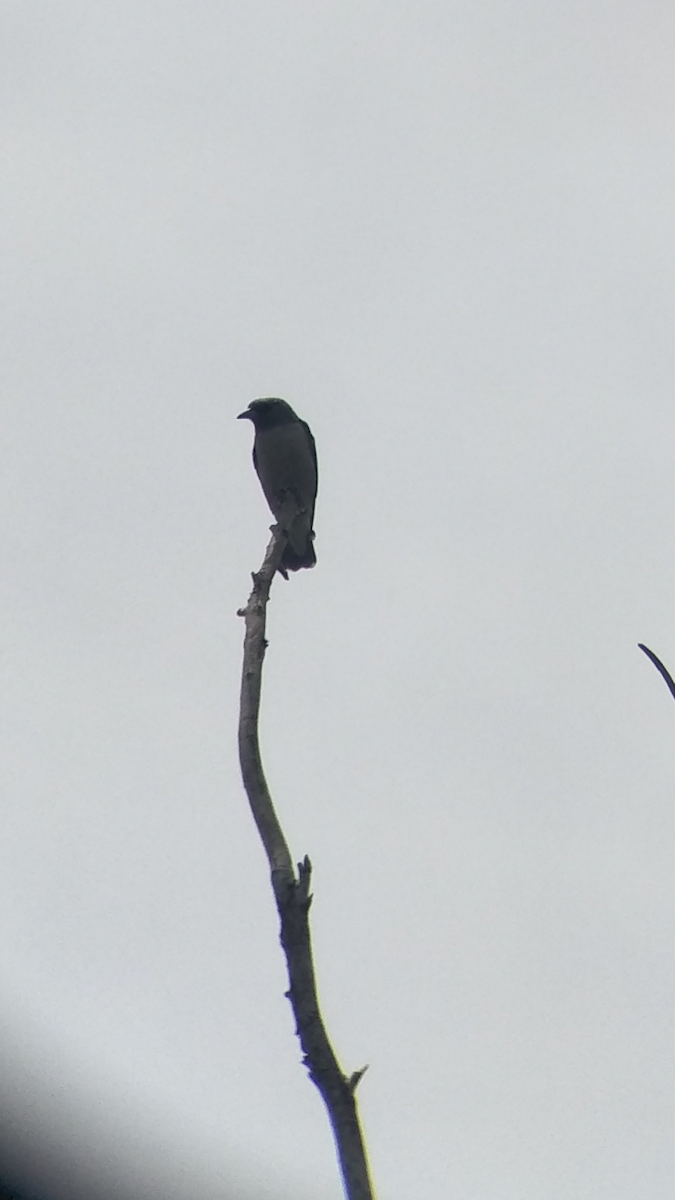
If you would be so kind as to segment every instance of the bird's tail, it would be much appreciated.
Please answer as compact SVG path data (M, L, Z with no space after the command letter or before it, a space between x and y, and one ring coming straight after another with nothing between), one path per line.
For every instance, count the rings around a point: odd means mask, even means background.
M312 539L308 538L304 552L298 553L289 542L286 546L283 553L281 561L281 565L285 570L296 571L303 568L313 568L317 562Z

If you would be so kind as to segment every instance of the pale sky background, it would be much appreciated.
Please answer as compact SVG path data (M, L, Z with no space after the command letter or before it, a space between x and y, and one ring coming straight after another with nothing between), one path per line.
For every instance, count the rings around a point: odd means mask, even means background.
M379 1200L672 1200L675 1171L675 704L636 642L645 641L675 670L675 8L655 1L431 0L425 3L294 0L0 2L2 377L2 836L0 840L0 1154L4 1172L50 1196L130 1200L340 1200L341 1188L322 1102L300 1067L268 874L240 782L235 746L243 604L271 522L250 462L251 429L234 418L255 396L283 395L313 427L320 453L316 570L274 584L264 687L263 742L268 778L295 857L315 862L313 926L323 1008L345 1071L371 1064L358 1092Z

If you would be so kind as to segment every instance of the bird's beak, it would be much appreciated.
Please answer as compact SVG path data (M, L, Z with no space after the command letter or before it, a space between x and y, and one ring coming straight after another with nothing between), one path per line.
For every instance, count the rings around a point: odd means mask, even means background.
M237 415L237 419L253 419L253 412L247 410Z

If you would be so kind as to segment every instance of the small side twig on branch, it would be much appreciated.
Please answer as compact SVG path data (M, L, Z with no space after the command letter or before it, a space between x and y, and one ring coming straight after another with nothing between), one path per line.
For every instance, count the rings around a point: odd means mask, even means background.
M664 679L672 695L675 699L675 681L668 670L654 652L645 645L639 642L638 646L646 655L650 659Z
M261 569L253 575L253 588L246 607L238 613L245 619L245 630L239 727L239 750L242 775L249 802L270 866L272 886L281 923L280 940L286 956L289 980L288 998L292 1005L305 1066L324 1100L333 1131L347 1200L374 1200L354 1092L365 1068L346 1077L340 1067L327 1034L318 1003L309 924L311 864L307 856L299 863L296 875L283 831L276 815L262 766L258 733L262 669L265 650L266 608L274 575L278 571L287 535L281 524L274 527Z

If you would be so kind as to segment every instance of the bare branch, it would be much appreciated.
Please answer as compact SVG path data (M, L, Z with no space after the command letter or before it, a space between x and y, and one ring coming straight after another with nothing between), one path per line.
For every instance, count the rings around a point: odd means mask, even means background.
M239 751L242 776L252 812L268 859L273 880L278 873L287 881L294 879L293 865L284 835L275 812L263 770L259 746L258 727L263 659L265 652L266 607L272 582L282 557L287 535L276 525L260 570L252 576L253 588L246 606L239 614L245 618L245 636L240 701L239 736Z
M266 608L274 575L278 571L286 540L285 528L280 524L275 527L260 571L253 575L253 588L246 607L238 613L245 618L245 630L239 730L239 747L242 776L250 805L270 866L271 880L281 924L280 938L286 957L289 980L288 998L292 1006L303 1055L303 1062L325 1103L333 1131L347 1200L374 1200L354 1092L364 1070L346 1077L340 1067L327 1034L319 1007L313 961L309 923L311 866L308 856L299 864L296 876L285 838L274 809L261 762L258 731L262 670L265 648Z
M638 646L647 656L653 663L664 679L672 695L675 699L675 682L670 673L654 652L649 649L646 645L639 643Z

